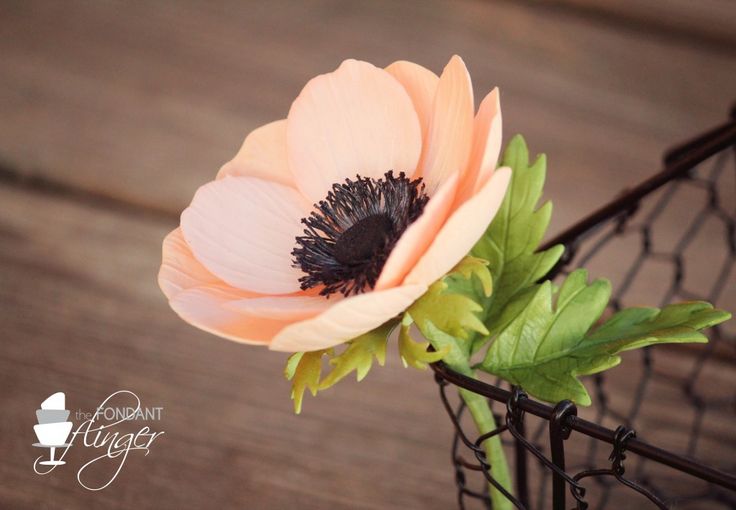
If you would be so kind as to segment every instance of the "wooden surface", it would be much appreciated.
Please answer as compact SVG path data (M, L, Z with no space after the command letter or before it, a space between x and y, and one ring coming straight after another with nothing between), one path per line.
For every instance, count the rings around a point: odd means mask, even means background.
M604 20L609 23L618 23L621 30L639 31L647 37L678 39L687 44L707 47L712 51L727 53L732 52L736 49L736 10L733 0L547 0L527 0L541 6L549 6L554 9L567 8L567 12L584 18Z
M415 60L439 72L453 52L462 55L468 64L479 97L496 85L501 88L506 134L524 132L535 152L546 152L550 160L550 196L562 199L568 178L576 178L588 193L576 196L576 209L559 206L554 226L568 225L578 211L587 211L625 185L636 182L658 166L661 148L723 118L736 90L735 54L710 51L681 40L661 39L563 13L503 2L329 2L218 3L218 9L202 2L120 4L112 2L5 2L1 19L0 95L2 158L6 165L25 175L38 175L98 194L177 214L191 200L192 192L235 153L246 133L256 126L285 115L293 98L311 76L333 69L348 55L384 65L398 59Z
M478 98L496 84L501 87L506 133L524 132L534 152L547 152L550 162L548 195L555 203L555 231L658 168L661 151L668 145L721 121L736 95L736 56L722 28L717 29L722 44L697 35L711 27L693 2L689 24L642 31L652 19L631 8L637 22L602 7L595 16L576 4L459 1L367 2L162 2L150 3L5 1L0 4L0 379L3 418L0 422L0 508L176 509L181 508L452 508L456 499L449 461L450 425L440 407L431 375L403 369L395 357L360 384L346 382L315 399L307 398L303 415L294 417L281 371L285 356L227 342L188 327L171 312L155 283L162 239L192 195L237 149L247 131L283 115L307 78L332 69L345 57L359 57L384 65L398 59L411 59L439 71L452 53L462 54L471 70ZM70 409L90 409L111 392L123 388L135 391L147 405L165 407L159 427L166 431L147 457L131 455L114 485L95 494L81 489L70 466L42 479L32 471L34 409L50 393L63 389ZM736 437L725 416L717 416L701 452L712 460L735 455ZM655 419L641 435L679 442L672 395L662 388L655 416L670 413L675 421L660 431ZM631 389L628 374L616 368L614 401L625 407ZM733 366L724 366L711 377L715 386L733 384ZM83 456L72 449L69 465L78 465ZM728 9L717 27L734 18Z

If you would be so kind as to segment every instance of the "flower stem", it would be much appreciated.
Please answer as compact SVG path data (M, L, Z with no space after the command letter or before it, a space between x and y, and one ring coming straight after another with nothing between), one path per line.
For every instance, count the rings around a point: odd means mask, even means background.
M483 445L487 461L490 465L490 475L507 491L513 495L512 482L509 468L499 434L484 440ZM488 400L483 396L468 390L460 388L459 392L469 411L480 435L493 431L497 428ZM443 360L450 368L466 376L476 378L474 373L469 364L469 357L460 346L458 342L445 335L432 335L428 338L437 351L443 348L448 350ZM493 510L509 510L513 508L511 501L493 486L489 483L489 491Z
M489 438L482 443L485 451L487 460L491 467L490 473L495 480L510 493L512 494L511 477L507 460L501 443L500 434ZM484 434L496 429L496 423L486 398L468 390L460 389L460 394L467 406L480 435ZM509 510L513 508L510 500L489 483L489 487L493 510Z

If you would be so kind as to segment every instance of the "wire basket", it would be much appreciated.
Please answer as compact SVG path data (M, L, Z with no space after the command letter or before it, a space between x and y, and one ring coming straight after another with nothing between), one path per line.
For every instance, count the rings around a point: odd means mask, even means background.
M481 444L491 435L501 434L515 474L515 496L508 495L515 508L544 510L625 508L736 509L736 331L732 322L709 330L710 343L697 345L663 346L627 353L619 368L583 379L592 394L593 406L581 410L567 400L552 406L531 399L520 388L510 387L500 380L485 382L459 375L440 362L432 365L443 403L455 427L452 456L460 508L489 508L488 483L496 486ZM564 244L565 253L550 278L584 265L594 275L611 277L614 289L609 312L637 304L665 305L676 300L705 300L733 311L736 301L736 109L728 122L665 153L664 170L626 192L546 244ZM463 387L490 399L499 426L494 433L474 438L472 424L464 416L464 406L449 387Z

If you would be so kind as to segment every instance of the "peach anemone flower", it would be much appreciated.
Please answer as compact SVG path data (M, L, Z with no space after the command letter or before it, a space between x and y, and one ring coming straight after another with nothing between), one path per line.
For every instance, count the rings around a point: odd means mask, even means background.
M215 180L202 186L181 216L181 225L165 238L159 284L177 314L196 327L238 342L266 345L277 351L310 351L334 346L374 329L403 312L434 282L458 264L482 235L501 204L510 179L510 168L495 169L501 144L501 116L497 89L486 96L475 116L471 79L461 58L454 55L439 77L415 63L399 61L383 70L363 61L345 60L336 71L310 79L292 105L287 118L263 126L250 133L235 158L221 168Z

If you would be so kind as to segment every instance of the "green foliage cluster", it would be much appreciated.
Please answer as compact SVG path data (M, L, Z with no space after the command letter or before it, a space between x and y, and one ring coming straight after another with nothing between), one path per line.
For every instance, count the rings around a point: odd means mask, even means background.
M485 233L472 250L454 269L438 281L399 317L347 343L340 354L333 349L295 354L289 358L285 374L292 382L292 396L298 413L306 390L314 394L333 385L354 371L360 381L376 361L384 365L389 334L398 326L398 350L405 365L420 369L440 359L445 359L450 365L467 367L474 354L485 349L481 362L472 367L497 376L522 387L533 396L551 402L568 399L582 405L590 405L590 397L579 377L608 369L620 363L620 352L656 344L708 341L700 330L727 320L731 315L704 302L690 302L671 305L664 308L631 308L620 311L599 324L610 298L611 284L603 278L589 282L586 270L573 271L558 288L544 278L559 260L564 250L562 245L539 251L551 217L552 204L548 202L539 207L546 174L546 160L543 155L530 162L528 150L522 136L515 136L507 147L501 165L512 168L512 179L501 207ZM418 343L412 336L412 326L416 326L427 341ZM330 372L322 378L323 358L327 358Z

